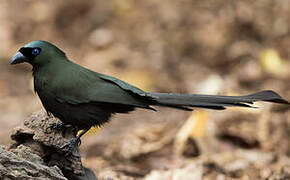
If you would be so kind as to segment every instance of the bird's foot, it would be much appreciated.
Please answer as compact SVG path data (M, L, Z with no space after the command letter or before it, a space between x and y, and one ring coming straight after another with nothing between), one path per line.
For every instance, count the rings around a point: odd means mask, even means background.
M55 130L53 129L58 130L59 130L63 128L65 125L63 122L57 122L52 124L48 127L52 130Z
M75 152L80 144L81 142L79 138L77 137L73 139L67 143L63 145L60 149L64 152L66 157L67 157L73 154L73 152Z
M48 111L46 111L47 115L49 118L53 118L54 117L53 114Z

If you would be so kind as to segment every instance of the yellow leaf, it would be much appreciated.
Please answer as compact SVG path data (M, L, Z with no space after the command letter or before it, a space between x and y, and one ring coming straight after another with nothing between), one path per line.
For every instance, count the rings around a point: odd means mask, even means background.
M200 138L206 135L207 123L208 118L208 114L206 111L200 110L195 110L191 115L186 121L177 134L175 139L174 142L174 149L175 153L179 155L183 153L185 146L187 142L188 138L192 137L193 138Z
M145 91L154 91L154 88L156 80L153 78L157 77L152 72L144 70L133 70L135 71L131 71L123 72L119 77L119 78L141 89Z
M194 117L195 115L195 119L196 119L191 132L191 137L195 138L199 138L205 136L206 134L206 129L208 117L208 113L207 112L202 110L198 110L197 112L196 110Z
M267 49L261 52L260 62L264 70L269 73L276 76L280 76L278 77L285 75L286 71L287 71L286 68L284 60L282 59L276 50L272 49Z

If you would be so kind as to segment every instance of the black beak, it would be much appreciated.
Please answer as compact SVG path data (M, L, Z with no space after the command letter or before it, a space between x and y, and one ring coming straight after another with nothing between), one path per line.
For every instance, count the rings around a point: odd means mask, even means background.
M11 58L10 63L11 65L16 64L22 63L28 61L28 59L20 52L18 52Z

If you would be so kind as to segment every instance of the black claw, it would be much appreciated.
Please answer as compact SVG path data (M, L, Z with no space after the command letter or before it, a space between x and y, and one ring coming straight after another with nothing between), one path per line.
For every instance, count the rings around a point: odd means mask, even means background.
M58 130L62 129L63 128L65 124L62 122L57 122L52 124L48 127L53 130L53 129Z
M80 144L80 140L79 138L75 138L73 139L67 143L63 145L60 149L64 152L66 157L67 157L73 154L73 152L77 150L78 146L79 142Z
M81 144L81 140L80 139L90 128L83 130L78 136L74 138L69 142L63 145L60 149L64 152L66 157L72 155L73 153L74 152L78 150L78 146Z

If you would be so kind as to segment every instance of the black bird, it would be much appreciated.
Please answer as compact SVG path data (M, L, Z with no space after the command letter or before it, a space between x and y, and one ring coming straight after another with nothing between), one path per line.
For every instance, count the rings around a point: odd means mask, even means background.
M228 106L250 107L256 101L265 101L277 103L290 104L274 91L267 90L244 96L227 96L186 94L166 93L149 93L116 78L95 72L76 64L68 59L63 51L51 43L44 41L34 41L27 44L16 53L11 60L9 64L16 64L26 62L32 65L33 69L34 84L34 88L47 112L51 113L65 124L69 124L83 131L75 138L62 148L70 152L75 148L80 141L80 137L88 131L92 126L99 126L109 121L112 114L119 113L127 113L137 108L142 108L156 110L151 106L162 106L184 110L193 110L190 108L204 108L218 110L224 110Z

